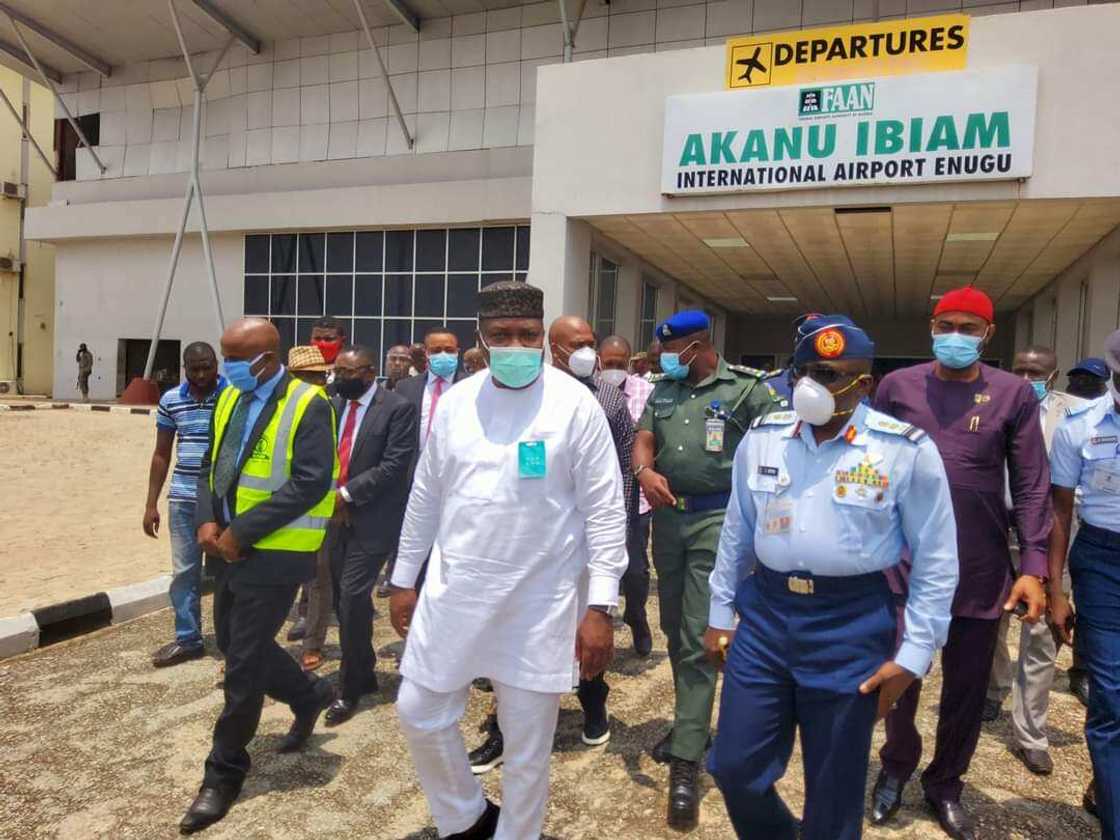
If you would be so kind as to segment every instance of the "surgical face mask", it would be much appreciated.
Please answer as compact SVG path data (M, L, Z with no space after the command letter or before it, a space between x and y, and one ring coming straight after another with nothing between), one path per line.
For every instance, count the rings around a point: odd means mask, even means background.
M969 336L954 332L933 335L933 352L938 361L946 367L952 369L961 369L968 368L979 359L983 340L983 336Z
M520 389L532 384L540 376L543 364L543 348L521 347L490 347L483 343L490 355L490 373L496 381L509 388Z
M1037 399L1041 401L1045 398L1049 391L1048 384L1049 380L1030 380L1030 383Z
M430 371L442 379L449 380L453 378L458 368L458 355L454 353L444 352L431 355L428 358Z
M617 369L608 369L602 371L601 376L602 380L617 387L621 387L628 377L625 371Z
M685 379L689 376L691 362L687 363L681 363L681 357L696 343L694 342L687 346L684 350L678 353L663 351L660 357L660 365L663 373L668 379L680 381Z
M584 347L571 352L568 357L568 368L574 376L580 379L590 378L594 374L599 357L593 347Z
M251 392L259 386L259 377L251 373L251 369L267 354L262 353L250 360L237 360L223 359L224 375L231 385L242 392Z

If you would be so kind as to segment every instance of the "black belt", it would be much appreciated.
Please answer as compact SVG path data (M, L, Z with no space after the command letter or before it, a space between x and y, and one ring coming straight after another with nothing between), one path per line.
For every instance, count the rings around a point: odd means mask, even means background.
M1081 520L1078 536L1084 535L1089 538L1095 543L1102 546L1115 549L1120 549L1120 533L1111 530L1098 527Z
M695 513L723 509L728 506L730 499L730 491L720 493L691 496L676 495L675 511L685 513Z
M785 573L772 570L760 562L755 565L753 573L764 586L788 591L801 595L845 595L866 593L870 591L888 589L886 579L882 571L846 576L815 576L802 572Z

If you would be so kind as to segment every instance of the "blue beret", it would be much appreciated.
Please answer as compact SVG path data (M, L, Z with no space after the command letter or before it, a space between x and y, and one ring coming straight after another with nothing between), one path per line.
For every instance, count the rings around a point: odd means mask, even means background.
M797 324L797 341L793 358L793 366L797 367L811 362L844 359L870 359L874 357L874 344L867 334L845 315L814 315Z
M710 330L710 320L704 312L699 310L684 310L673 315L658 326L656 330L656 337L663 342L686 336L698 332Z
M1068 374L1081 373L1086 373L1101 378L1109 378L1109 372L1104 360L1097 357L1089 357L1080 361L1072 368L1068 372Z

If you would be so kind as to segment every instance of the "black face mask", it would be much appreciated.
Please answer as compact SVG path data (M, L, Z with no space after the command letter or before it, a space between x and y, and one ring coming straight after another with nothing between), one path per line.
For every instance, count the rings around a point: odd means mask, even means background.
M355 400L360 398L370 387L365 381L359 378L351 379L336 379L335 386L337 393L343 398L347 400Z

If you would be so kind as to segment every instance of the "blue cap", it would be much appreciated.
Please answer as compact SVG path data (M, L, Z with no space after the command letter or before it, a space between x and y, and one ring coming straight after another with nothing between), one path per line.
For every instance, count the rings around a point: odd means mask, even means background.
M870 359L874 357L874 344L867 334L845 315L813 315L797 325L797 342L792 362L794 367L817 361L830 361L842 359Z
M685 310L674 314L658 326L655 332L656 337L663 342L672 340L710 329L710 320L705 312L698 310Z
M1083 373L1102 378L1108 378L1110 374L1104 360L1097 357L1090 357L1081 360L1067 372L1067 376L1077 373Z

